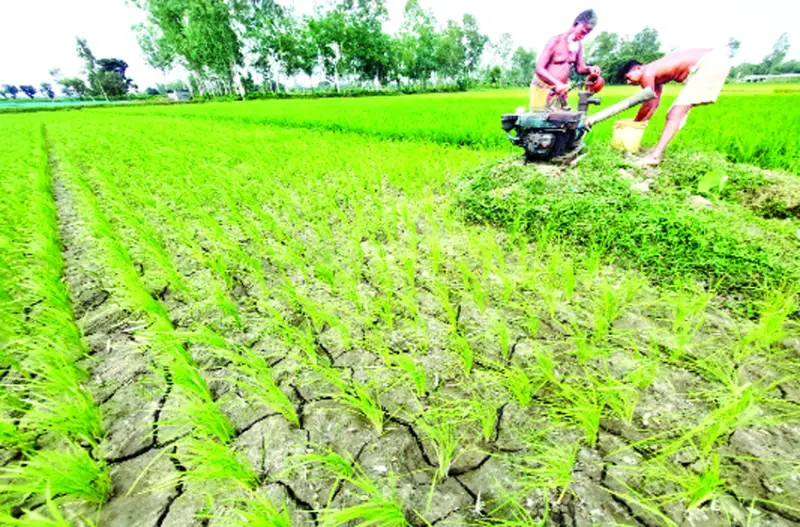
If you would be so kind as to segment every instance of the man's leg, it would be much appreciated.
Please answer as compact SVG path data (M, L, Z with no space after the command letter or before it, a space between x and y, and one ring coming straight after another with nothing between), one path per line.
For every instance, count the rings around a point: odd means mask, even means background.
M690 110L692 105L680 105L678 106L673 106L668 113L665 127L657 144L651 152L640 161L641 165L656 166L661 162L664 153L667 147L676 134L683 126Z

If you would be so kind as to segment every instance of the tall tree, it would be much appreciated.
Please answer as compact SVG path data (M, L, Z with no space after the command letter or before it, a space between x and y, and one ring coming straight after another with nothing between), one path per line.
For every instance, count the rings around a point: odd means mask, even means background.
M418 0L408 0L405 7L404 18L399 39L398 56L399 67L402 75L413 81L427 82L437 67L437 47L439 43L439 36L436 31L436 20L432 13L424 10Z
M741 45L741 41L732 37L728 41L727 45L728 49L728 56L731 60L737 55Z
M179 57L182 64L193 73L204 91L216 91L229 92L233 90L236 67L242 64L242 46L239 38L233 28L233 8L224 0L134 0L135 4L148 14L148 23L139 33L154 34L155 38L145 37L145 46L156 45L155 62L167 64L169 56ZM155 30L146 26L158 26L160 34Z
M587 54L589 61L601 67L604 73L604 77L610 81L622 82L618 77L619 68L628 60L635 59L643 63L648 63L661 58L664 54L660 50L660 43L657 30L651 28L645 28L629 40L615 33L601 32L594 40L587 44Z
M464 40L464 32L461 26L455 21L449 20L446 27L438 39L436 53L436 69L438 74L442 77L452 79L459 79L463 74L466 61L466 50L463 44Z
M9 97L16 99L19 92L19 88L15 85L5 84L2 87L2 92L4 96Z
M164 36L159 27L149 24L138 24L133 28L147 65L161 72L164 76L173 69L176 59L175 51L168 40Z
M62 87L62 92L69 97L77 96L82 98L90 94L90 91L84 80L77 78L64 78L59 81Z
M49 98L52 99L56 96L55 95L52 85L49 83L44 82L40 84L40 92Z
M508 75L508 83L518 86L527 86L532 80L537 58L537 53L533 50L529 51L519 46L512 56L511 61L511 69Z
M343 49L347 30L347 22L343 12L335 9L325 13L318 13L316 17L307 19L310 37L315 47L322 67L325 74L333 83L337 91L340 91L341 76L349 72Z
M763 59L762 64L762 68L765 74L775 73L786 57L790 48L789 38L787 33L783 33L778 39L773 46L772 52Z
M101 96L107 100L112 97L117 98L126 95L133 85L133 81L126 76L128 65L124 60L116 58L109 58L97 59L85 39L76 38L78 55L85 63L84 70L87 75L89 89L87 93L91 96Z
M488 41L488 37L480 32L477 20L473 15L466 13L463 18L463 30L465 54L464 72L467 79L476 71L480 64L484 49Z
M37 92L37 91L35 87L31 85L20 85L19 88L26 95L32 100Z
M491 43L491 45L495 55L495 62L504 70L510 69L511 65L510 63L513 51L513 44L514 46L513 38L510 33L502 33L500 39L495 43Z

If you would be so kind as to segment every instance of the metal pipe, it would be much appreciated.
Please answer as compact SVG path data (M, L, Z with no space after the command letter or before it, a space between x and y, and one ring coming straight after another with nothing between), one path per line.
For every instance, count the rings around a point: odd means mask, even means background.
M656 94L651 87L648 87L634 95L607 108L587 118L585 122L585 127L590 128L596 124L615 116L635 106L656 98Z

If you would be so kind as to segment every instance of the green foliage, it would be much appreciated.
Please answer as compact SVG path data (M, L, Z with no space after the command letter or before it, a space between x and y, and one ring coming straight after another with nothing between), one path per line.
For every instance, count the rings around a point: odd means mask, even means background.
M4 97L9 97L16 100L17 94L19 93L19 89L16 85L4 84L3 83L1 92Z
M46 83L41 83L40 86L39 92L43 95L47 96L48 98L52 99L56 96L54 92L51 84L44 82Z
M32 100L37 92L37 91L35 87L31 85L20 85L19 88L26 95Z
M511 70L508 73L508 81L511 85L518 86L525 86L529 84L533 78L537 59L537 54L535 50L527 50L520 46L514 53L511 60L512 64Z
M503 155L495 124L477 119L527 96L523 91L377 99L211 104L198 108L144 108L1 117L10 146L2 151L0 216L0 441L15 459L5 465L0 523L89 524L69 515L91 510L99 522L134 501L184 489L170 511L224 524L287 525L316 519L321 525L424 525L439 520L449 507L461 509L449 519L485 525L545 525L569 506L580 520L614 523L623 501L647 524L680 524L703 516L722 523L744 510L733 496L766 517L777 509L794 515L792 428L798 413L790 399L796 383L797 297L791 265L796 247L796 219L766 220L757 200L793 178L728 163L722 155L709 156L728 129L706 139L688 136L699 152L671 151L649 196L632 195L628 178L648 176L602 146L603 129L593 131L590 154L568 170L501 163L499 171L474 170L477 163ZM701 260L686 241L722 245L718 264L733 273L778 262L787 281L764 296L746 287L749 320L733 314L741 299L691 266ZM142 409L146 414L133 433L145 439L143 457L114 465L114 496L104 459L116 455L120 428ZM107 404L115 411L101 417L92 389L108 397L103 375L129 365L150 367L143 379L131 378ZM455 196L504 228L469 225L455 207ZM711 210L691 210L685 201L703 183L715 205ZM116 406L117 397L132 393L150 398L151 405ZM91 307L85 300L93 288L108 292L107 305ZM741 114L753 116L762 99L742 95ZM109 363L121 344L139 353ZM789 162L790 156L777 151L763 162ZM105 320L118 339L94 331ZM481 486L469 504L462 486ZM471 180L458 187L457 175L467 169ZM87 313L75 324L72 303ZM736 238L742 253L726 252ZM756 246L764 259L749 259Z
M668 194L643 196L629 190L629 184L618 178L615 165L596 147L591 161L559 178L545 176L533 167L525 167L513 162L479 168L464 177L458 196L459 207L467 220L488 222L505 226L521 226L533 235L542 233L589 247L601 248L609 256L643 271L656 280L671 282L678 278L690 276L721 292L739 294L751 299L758 298L763 290L798 278L800 271L797 266L798 240L784 233L754 232L743 225L754 221L747 212L690 211L682 202ZM605 312L614 307L607 305L600 314L603 320L612 315Z
M587 44L587 57L588 61L599 66L608 82L615 82L624 83L619 77L619 70L628 60L635 59L644 64L652 62L662 57L664 53L660 51L660 43L657 30L647 27L638 33L630 40L616 33L602 32Z

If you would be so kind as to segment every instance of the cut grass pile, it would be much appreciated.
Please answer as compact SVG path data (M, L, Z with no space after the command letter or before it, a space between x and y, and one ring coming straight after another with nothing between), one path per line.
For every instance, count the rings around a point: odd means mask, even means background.
M660 171L644 173L597 145L591 157L573 168L554 172L511 159L504 163L491 163L463 176L458 195L459 205L467 220L491 222L547 240L553 238L566 243L578 244L640 270L658 282L673 282L689 278L704 282L709 289L746 298L761 298L765 290L779 289L800 279L800 240L797 223L785 220L797 206L797 187L793 180L776 184L781 178L769 180L757 170L738 167L717 159L710 160L696 154L673 155ZM703 190L706 196L719 202L712 209L687 207L687 199ZM633 182L654 176L654 191L644 194L631 188ZM771 188L789 189L781 199L781 192L769 192ZM754 212L738 202L752 205ZM704 183L713 179L713 186Z
M799 328L790 232L796 227L788 177L721 163L709 156L676 155L662 170L651 196L635 196L620 178L621 158L598 146L573 170L549 175L507 163L495 175L480 166L507 155L507 150L456 148L443 141L388 141L380 129L359 134L258 125L210 106L206 119L177 118L184 107L3 116L0 126L19 141L5 155L2 186L15 199L2 204L3 262L3 382L4 452L0 507L5 523L24 525L535 525L567 523L669 525L790 525L800 520ZM655 224L666 228L647 231L662 251L619 241ZM683 201L698 192L716 202L710 211L692 211ZM33 389L62 377L66 377L41 404ZM38 310L56 304L60 319L43 319ZM782 273L781 288L753 287ZM689 243L710 241L720 248L701 253ZM464 223L465 213L501 227ZM63 399L67 410L42 412ZM49 354L50 340L67 345Z

